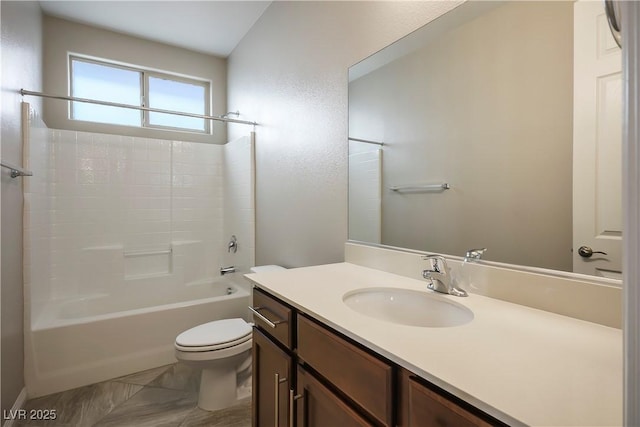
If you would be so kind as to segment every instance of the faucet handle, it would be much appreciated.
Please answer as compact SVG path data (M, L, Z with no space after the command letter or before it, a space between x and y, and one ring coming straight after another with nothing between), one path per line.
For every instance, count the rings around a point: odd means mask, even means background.
M422 259L430 261L431 265L431 269L426 269L422 271L422 277L430 281L426 286L430 289L439 292L461 297L466 297L467 295L466 291L459 289L453 284L445 256L435 254L423 256Z
M484 254L487 250L487 248L478 248L474 249L470 249L466 252L464 260L467 261L480 260Z
M233 253L237 253L238 247L237 239L235 235L232 235L227 247L228 248L228 252L231 253L233 250Z
M423 272L428 272L441 273L446 274L448 269L447 267L446 260L442 255L432 254L434 255L427 255L422 257L423 260L427 260L431 261L431 263L433 270L426 270Z

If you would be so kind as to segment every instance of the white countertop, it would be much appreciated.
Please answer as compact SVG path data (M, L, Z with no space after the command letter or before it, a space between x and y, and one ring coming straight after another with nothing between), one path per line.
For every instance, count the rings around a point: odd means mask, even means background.
M257 285L302 311L499 419L512 425L561 426L617 426L623 424L623 347L621 330L473 294L466 298L442 295L471 309L475 318L465 325L446 328L435 328L407 326L385 322L355 312L342 302L343 295L352 290L370 287L395 287L428 292L425 282L347 263L342 263L246 275Z

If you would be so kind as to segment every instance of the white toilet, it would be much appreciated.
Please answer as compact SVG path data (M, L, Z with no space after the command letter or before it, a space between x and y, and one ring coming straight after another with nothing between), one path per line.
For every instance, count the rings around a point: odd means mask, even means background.
M214 321L200 325L183 332L176 337L175 344L175 356L179 361L202 368L198 405L201 409L212 411L232 406L237 400L237 373L248 367L251 361L252 334L252 325L241 318L233 318ZM250 272L255 273L285 269L279 266L270 265L253 267Z

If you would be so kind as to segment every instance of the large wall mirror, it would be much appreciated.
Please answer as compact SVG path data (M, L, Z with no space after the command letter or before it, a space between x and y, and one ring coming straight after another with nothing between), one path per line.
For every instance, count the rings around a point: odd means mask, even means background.
M349 240L461 256L470 248L488 247L484 260L594 275L618 279L621 271L621 53L610 33L602 1L569 1L467 2L349 69Z

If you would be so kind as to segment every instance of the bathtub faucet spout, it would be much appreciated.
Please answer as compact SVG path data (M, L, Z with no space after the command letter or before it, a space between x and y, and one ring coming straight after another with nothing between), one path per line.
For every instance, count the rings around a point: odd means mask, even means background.
M227 267L221 267L220 270L220 274L224 276L225 274L234 273L235 273L235 266L229 266Z

